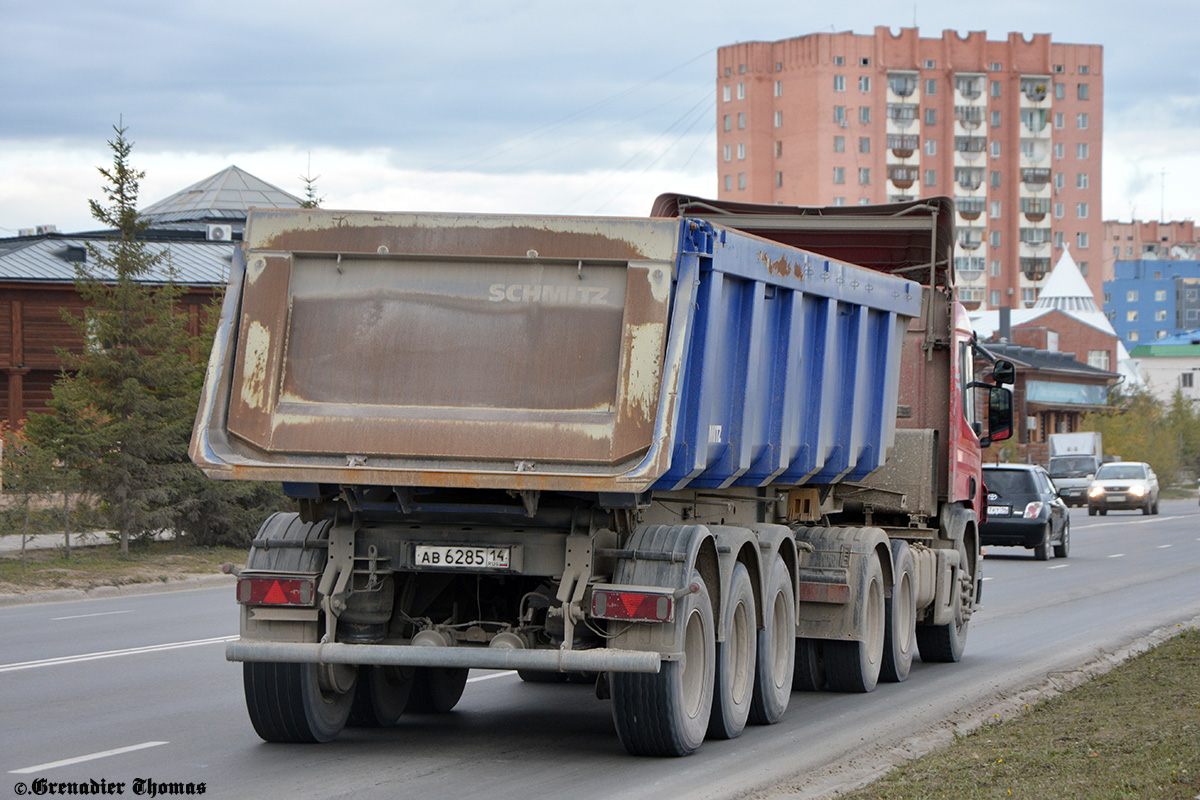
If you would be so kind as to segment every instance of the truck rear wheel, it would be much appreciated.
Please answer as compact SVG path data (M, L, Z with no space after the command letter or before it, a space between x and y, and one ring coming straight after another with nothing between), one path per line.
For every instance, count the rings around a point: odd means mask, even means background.
M826 684L826 675L824 659L824 640L796 637L795 644L794 671L792 685L794 690L801 691L822 691Z
M391 666L364 666L360 668L348 725L355 727L388 727L396 724L406 708L414 680L414 668Z
M702 743L707 729L713 701L715 662L715 626L710 597L703 578L694 570L691 580L700 590L687 596L680 605L680 626L683 632L684 660L664 662L659 673L610 673L613 718L619 739L630 754L649 756L684 756L693 753Z
M745 564L737 563L734 568L729 589L725 612L725 641L716 644L714 697L708 727L708 737L716 739L732 739L741 734L748 720L753 699L757 644L756 606L754 590Z
M461 698L470 670L463 668L419 667L415 668L411 691L408 700L408 709L415 713L441 714L451 711Z
M882 666L886 623L886 608L882 568L877 555L872 555L863 590L864 613L863 640L859 641L828 640L824 643L826 674L828 686L832 691L864 693L873 691L877 684Z
M282 743L306 743L327 742L337 737L346 725L355 695L353 687L344 692L322 689L318 675L319 666L312 664L248 662L243 665L244 688L247 707L254 729L264 741Z
M792 689L795 658L796 605L791 577L782 556L776 555L767 585L766 604L763 610L764 629L758 633L754 694L749 719L753 724L774 724L781 719L788 705Z
M911 550L906 542L898 540L893 543L895 565L894 570L895 578L891 596L887 601L886 614L886 629L880 679L887 682L900 682L906 679L910 671L915 648L916 599L913 587L913 576L914 564Z

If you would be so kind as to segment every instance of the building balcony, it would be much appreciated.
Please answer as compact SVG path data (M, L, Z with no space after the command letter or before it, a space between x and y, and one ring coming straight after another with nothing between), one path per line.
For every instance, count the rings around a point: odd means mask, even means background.
M955 180L959 187L967 191L973 191L979 188L982 184L984 177L985 170L981 167L955 167Z
M1050 244L1051 230L1049 227L1021 227L1019 230L1019 239L1022 244L1039 247Z
M1047 98L1048 90L1051 81L1049 77L1042 77L1024 77L1021 79L1020 90L1030 102L1041 102Z
M967 128L975 128L983 123L986 110L984 106L967 106L959 105L955 107L955 120Z
M887 134L887 146L897 158L904 159L911 157L916 151L919 146L919 136L915 134Z
M1038 191L1043 188L1050 180L1051 174L1051 170L1047 168L1023 168L1021 171L1021 181L1032 191Z
M967 220L973 220L978 219L985 209L986 205L986 199L981 197L955 197L955 206L960 216Z
M975 282L981 278L986 265L986 260L984 256L954 256L954 263L955 273L960 280L964 282Z
M899 189L908 189L916 182L919 176L919 168L914 166L892 165L888 167L888 179Z
M986 79L984 75L961 75L955 77L955 89L965 100L975 100L981 97L984 91Z
M901 98L909 98L914 94L918 86L918 75L915 73L889 73L887 80L889 90L897 96Z
M1019 260L1021 270L1023 274L1028 280L1036 282L1044 279L1050 268L1050 257L1021 257Z
M1025 215L1026 219L1031 222L1039 222L1043 220L1050 211L1051 201L1049 198L1034 198L1024 197L1020 199L1020 207L1021 213Z
M1049 109L1033 109L1027 108L1020 111L1020 116L1022 124L1027 130L1034 133L1038 133L1046 129L1049 117Z
M983 244L985 229L976 227L959 227L956 232L958 245L966 250L974 250L979 248Z

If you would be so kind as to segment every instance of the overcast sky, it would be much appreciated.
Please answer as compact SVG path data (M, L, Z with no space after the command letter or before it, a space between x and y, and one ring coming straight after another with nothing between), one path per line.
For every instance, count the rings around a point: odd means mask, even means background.
M66 231L93 229L86 200L102 196L98 167L112 162L106 142L121 119L135 145L132 162L147 173L140 192L143 207L234 164L298 196L304 193L303 175L313 176L326 208L647 215L654 197L664 190L716 195L715 110L716 48L739 41L770 41L824 31L873 32L875 26L918 27L924 37L978 30L1003 41L1009 32L1050 33L1056 42L1104 45L1105 120L1103 189L1104 219L1196 218L1200 213L1200 1L1156 0L1139 8L1114 0L1001 0L988 4L951 0L791 0L578 3L565 0L315 2L303 0L122 1L0 0L0 237L46 222Z

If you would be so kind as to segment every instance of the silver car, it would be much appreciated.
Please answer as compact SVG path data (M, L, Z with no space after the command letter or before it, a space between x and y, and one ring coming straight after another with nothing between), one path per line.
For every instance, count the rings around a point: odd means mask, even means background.
M1144 515L1157 514L1159 509L1159 484L1155 473L1146 462L1113 462L1100 465L1088 489L1088 505L1089 515L1106 514L1109 509L1141 509Z

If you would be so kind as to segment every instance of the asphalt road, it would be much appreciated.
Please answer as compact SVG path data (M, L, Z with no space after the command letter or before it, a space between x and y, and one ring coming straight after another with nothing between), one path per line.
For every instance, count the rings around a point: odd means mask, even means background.
M238 614L229 588L0 608L0 798L67 782L123 783L121 796L151 796L143 781L159 784L204 785L204 796L250 798L319 797L530 798L574 796L614 798L729 798L756 791L776 793L874 748L904 748L913 737L1113 652L1156 629L1200 617L1200 507L1193 501L1163 501L1159 517L1119 511L1100 518L1073 509L1070 558L1037 563L1029 550L988 547L982 608L972 620L966 655L959 665L915 663L908 681L863 695L793 693L788 714L777 726L751 727L735 741L707 743L689 759L639 759L626 756L613 731L609 703L597 700L590 686L523 684L514 673L475 671L457 710L444 716L405 716L393 730L350 730L327 746L266 745L255 736L244 710L239 666L223 660L224 641L236 635Z

